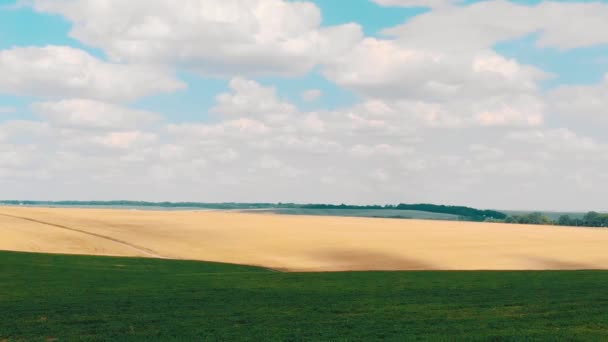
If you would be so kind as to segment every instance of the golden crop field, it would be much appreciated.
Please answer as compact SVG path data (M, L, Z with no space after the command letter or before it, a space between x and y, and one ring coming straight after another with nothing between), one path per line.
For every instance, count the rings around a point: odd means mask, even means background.
M255 265L290 271L397 270L511 270L546 269L608 269L608 230L581 228L442 221L284 215L206 211L141 211L131 210L0 207L0 250L99 255L132 256L200 260Z

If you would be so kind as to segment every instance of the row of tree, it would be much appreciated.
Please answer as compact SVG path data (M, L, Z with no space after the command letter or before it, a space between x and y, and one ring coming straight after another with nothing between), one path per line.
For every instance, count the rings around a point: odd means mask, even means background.
M118 206L141 207L182 208L229 209L237 210L242 209L259 209L263 208L274 209L339 209L344 210L348 209L361 210L411 210L455 215L464 220L480 221L491 220L503 220L507 218L506 214L492 210L483 210L461 206L452 206L429 204L410 204L364 205L334 204L309 204L287 203L210 203L188 202L161 202L127 201L121 200L115 201L13 201L0 201L0 204L19 205L62 206Z
M279 203L276 207L281 208L318 209L347 209L400 210L420 211L445 214L449 214L457 216L464 220L482 221L491 219L498 220L503 220L507 218L507 214L492 210L482 210L469 207L428 204L405 204L403 203L395 205L390 204L384 205L350 205L342 204L338 205L328 204L305 204Z
M230 209L234 210L249 209L275 208L286 209L333 209L400 210L410 210L457 215L460 220L477 221L486 221L525 224L596 227L608 227L608 214L589 212L581 217L572 217L568 215L562 215L556 221L539 212L519 215L510 215L494 210L484 210L461 206L454 206L427 204L368 205L330 204L269 203L210 203L188 202L155 202L133 201L36 201L0 200L0 204L17 205L68 206L120 206L143 207L185 208Z
M553 220L543 214L538 212L529 214L508 216L503 222L508 223L526 224L549 225L570 226L593 227L608 227L608 214L605 214L592 211L581 217L573 217L569 215L561 215L557 220Z
M452 214L462 218L477 221L482 221L492 219L499 220L503 220L507 218L507 215L501 212L493 210L482 210L469 207L459 206L452 206L428 204L400 204L395 207L395 209L424 211L429 212Z

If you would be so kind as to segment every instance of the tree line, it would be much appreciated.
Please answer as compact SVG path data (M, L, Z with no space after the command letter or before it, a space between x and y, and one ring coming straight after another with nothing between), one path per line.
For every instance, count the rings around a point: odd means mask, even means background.
M581 217L573 217L569 215L561 215L555 221L545 215L537 212L528 214L509 216L501 221L506 223L525 224L547 225L568 226L595 227L608 227L608 214L599 213L592 210Z
M569 215L563 215L555 220L550 219L547 215L537 212L519 215L510 215L494 210L485 210L462 206L458 206L427 204L412 204L360 205L338 204L309 204L287 203L242 203L236 202L214 203L188 202L154 202L121 200L111 201L34 201L0 200L0 205L59 206L99 206L181 208L231 210L262 209L329 209L352 210L409 210L456 215L459 220L472 221L501 222L505 223L589 227L608 227L608 214L591 211L581 217L573 217Z
M451 214L457 216L462 220L478 221L495 220L503 220L507 218L507 215L501 212L493 210L483 210L462 206L453 206L429 204L408 204L364 205L334 204L309 204L287 203L236 203L231 202L225 203L176 202L157 202L135 201L120 200L110 201L28 201L10 200L8 201L0 201L0 204L17 205L44 206L117 206L140 207L185 208L218 209L223 210L256 209L328 209L355 210L410 210L446 214Z

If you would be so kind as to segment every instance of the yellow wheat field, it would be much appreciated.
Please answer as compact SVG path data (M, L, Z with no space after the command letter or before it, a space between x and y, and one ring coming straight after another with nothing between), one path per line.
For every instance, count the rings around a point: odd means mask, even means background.
M129 210L30 208L0 207L0 250L148 257L200 260L255 265L291 271L398 270L514 270L537 269L608 269L608 230L596 229L437 221L307 216L286 216L269 214L199 211L139 211Z

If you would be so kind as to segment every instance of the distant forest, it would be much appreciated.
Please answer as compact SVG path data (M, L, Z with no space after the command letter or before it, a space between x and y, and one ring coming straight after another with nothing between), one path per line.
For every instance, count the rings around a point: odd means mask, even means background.
M605 214L592 211L584 215L582 218L572 217L568 215L561 215L557 220L552 220L545 215L538 212L521 215L512 215L501 221L507 223L526 224L549 225L570 226L593 227L608 227L608 214Z
M356 210L412 210L455 215L464 220L480 221L493 220L503 220L507 218L507 215L501 212L492 210L481 210L473 208L461 206L452 206L428 204L410 204L382 205L312 204L280 203L210 203L188 202L155 202L133 201L26 201L10 200L8 201L0 201L0 204L11 205L52 206L120 206L143 207L182 208L219 209L228 210L261 209L338 209L347 210L351 209Z
M407 210L446 214L458 216L459 220L486 222L495 222L525 224L594 227L608 227L608 214L593 212L589 212L580 218L563 215L554 220L539 212L517 215L508 215L502 212L494 210L484 210L463 206L457 206L426 204L371 205L325 204L268 203L238 203L234 202L222 203L174 202L116 201L31 201L5 200L0 201L0 205L58 206L75 206L79 207L94 206L105 207L109 206L176 208L231 210L264 209L326 209L357 210Z

